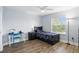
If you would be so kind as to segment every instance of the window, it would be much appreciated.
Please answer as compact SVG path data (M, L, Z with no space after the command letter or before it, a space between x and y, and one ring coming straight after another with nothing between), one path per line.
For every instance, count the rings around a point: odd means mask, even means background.
M66 19L64 16L59 16L61 17L56 17L52 19L52 31L54 32L61 33L59 34L65 33L65 29Z

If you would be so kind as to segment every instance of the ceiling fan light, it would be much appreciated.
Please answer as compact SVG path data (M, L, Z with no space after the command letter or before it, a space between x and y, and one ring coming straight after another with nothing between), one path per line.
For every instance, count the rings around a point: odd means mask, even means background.
M46 11L45 10L41 10L42 13Z

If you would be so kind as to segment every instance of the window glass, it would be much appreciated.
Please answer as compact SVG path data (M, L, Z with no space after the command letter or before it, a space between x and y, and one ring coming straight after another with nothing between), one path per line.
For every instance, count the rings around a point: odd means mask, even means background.
M52 31L59 33L65 33L65 27L66 21L66 17L62 16L58 17L57 19L57 17L53 19L52 20Z

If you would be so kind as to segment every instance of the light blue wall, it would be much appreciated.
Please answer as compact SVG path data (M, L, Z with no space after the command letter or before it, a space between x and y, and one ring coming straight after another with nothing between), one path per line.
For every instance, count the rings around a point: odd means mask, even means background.
M8 43L8 34L10 29L16 29L18 32L20 29L22 32L24 32L25 35L25 40L28 40L28 32L33 31L34 26L40 26L40 17L36 15L30 14L29 13L26 13L24 11L21 11L19 9L16 9L14 6L13 8L12 7L10 8L10 7L4 7L4 9L3 9L3 43L4 45ZM11 8L12 8L12 9ZM13 9L14 8L14 9Z
M45 15L47 16L42 16L41 19L42 23L41 21L43 28L43 30L49 32L51 31L51 16L49 15Z

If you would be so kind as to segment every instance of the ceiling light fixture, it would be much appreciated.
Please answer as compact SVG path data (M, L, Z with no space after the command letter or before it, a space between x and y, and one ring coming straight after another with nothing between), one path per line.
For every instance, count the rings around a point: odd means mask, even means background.
M41 10L42 13L46 12L44 11L46 10Z

